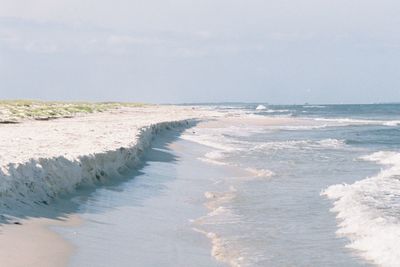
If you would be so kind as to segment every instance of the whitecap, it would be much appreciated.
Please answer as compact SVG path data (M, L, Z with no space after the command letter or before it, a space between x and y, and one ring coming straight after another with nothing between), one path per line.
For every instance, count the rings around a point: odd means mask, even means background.
M256 108L256 110L265 110L266 108L266 106L262 105L258 105Z

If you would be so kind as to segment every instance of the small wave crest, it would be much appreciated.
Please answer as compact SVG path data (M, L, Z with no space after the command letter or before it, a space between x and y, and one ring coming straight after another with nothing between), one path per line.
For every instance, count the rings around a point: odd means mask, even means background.
M342 148L345 144L345 140L341 140L328 138L329 139L315 140L317 141L311 140L294 140L282 141L270 142L266 142L259 144L254 147L255 150L270 150L291 149L296 149L300 148L305 149L316 149L320 148L329 149L335 149Z
M263 112L268 113L285 113L290 112L290 110L284 109L265 109L267 110L263 110Z
M361 125L375 125L392 126L390 127L399 126L400 124L400 120L374 120L360 119L340 118L316 118L313 120L334 123L332 126L340 126Z
M266 106L262 105L258 105L256 108L256 110L265 110L266 108Z
M231 203L237 196L237 189L231 185L228 191L220 192L205 192L204 195L207 201L205 205L211 211L206 215L201 217L193 221L194 226L193 230L203 234L210 239L212 245L212 249L211 253L214 258L219 261L235 267L244 266L245 259L242 255L240 247L232 240L230 235L225 235L223 230L229 227L235 225L241 222L241 217L237 215L231 207Z
M326 106L320 105L307 105L303 106L303 108L326 108Z

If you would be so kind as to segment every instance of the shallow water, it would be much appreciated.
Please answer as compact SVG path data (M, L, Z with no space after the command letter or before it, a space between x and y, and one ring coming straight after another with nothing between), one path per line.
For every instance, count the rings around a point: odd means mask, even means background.
M81 227L67 228L54 227L77 248L69 266L221 266L211 255L211 244L205 236L193 230L191 220L203 215L207 211L203 205L204 199L204 193L214 178L224 174L216 167L210 167L198 160L192 153L197 151L201 146L182 140L173 143L171 148L167 142L170 138L165 136L158 139L146 156L145 164L139 173L133 174L131 178L108 185L87 194L82 190L71 200L80 207L77 213L86 221Z
M377 166L360 161L353 161L354 157L363 154L358 149L342 148L342 144L330 141L323 142L311 141L297 141L285 142L276 140L271 144L274 134L270 133L267 140L262 136L229 136L221 129L220 141L224 139L231 144L236 143L237 150L229 151L220 151L220 155L211 154L212 159L252 171L247 177L228 177L210 189L210 213L198 221L199 228L208 233L215 233L220 241L220 258L232 265L243 266L360 266L368 264L355 252L345 248L348 241L335 235L337 229L335 215L330 212L331 202L320 196L321 191L332 184L345 182L351 183L377 171ZM281 132L276 138L285 138ZM266 147L255 148L262 143ZM237 145L238 140L247 142Z

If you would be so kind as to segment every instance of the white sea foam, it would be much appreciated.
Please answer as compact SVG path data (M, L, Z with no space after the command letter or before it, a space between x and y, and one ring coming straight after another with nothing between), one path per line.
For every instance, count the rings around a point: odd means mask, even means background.
M221 262L223 262L229 265L229 266L236 267L244 266L242 262L243 262L244 258L240 256L238 258L237 252L231 247L230 243L225 240L222 238L217 234L213 232L208 232L197 228L193 228L194 231L204 234L205 236L211 240L212 247L211 254L214 258Z
M340 220L338 234L348 237L350 241L349 247L360 251L365 258L381 266L398 266L400 259L400 251L398 248L400 244L400 221L398 217L400 210L400 153L385 151L380 151L367 156L362 157L363 160L375 161L388 167L375 176L367 178L350 185L346 184L332 185L321 193L331 199L335 200L332 211L337 213L337 218Z
M364 160L370 161L374 161L384 165L392 165L396 166L396 165L400 164L400 154L396 152L390 151L380 151L372 154L361 157L360 158Z
M140 164L140 158L143 152L150 144L153 137L162 130L180 126L187 125L187 121L179 122L165 122L152 125L141 129L136 144L132 147L122 148L112 151L80 156L74 159L68 159L62 156L54 158L47 158L33 159L28 162L19 164L8 164L5 169L0 170L0 206L17 208L16 207L23 206L27 203L47 204L51 200L62 194L72 192L80 185L93 185L111 178L125 175Z
M388 126L396 126L400 125L400 120L394 120L390 121L385 121L384 120L383 125Z
M216 150L209 152L205 154L205 157L210 159L214 159L216 160L225 158L224 157L224 155L222 151L219 151Z
M256 108L256 110L265 110L266 108L266 106L262 105L258 105Z
M274 128L276 129L293 131L302 130L311 130L325 128L333 125L325 124L321 124L315 125L311 124L309 125L285 125L273 126L269 128Z
M326 106L320 105L307 105L303 106L303 108L326 108Z
M319 121L335 123L339 126L360 125L377 125L392 126L396 126L400 125L400 120L374 120L360 119L340 118L316 118L313 120ZM331 125L334 126L336 125Z
M340 148L344 146L345 144L345 140L341 140L330 138L326 139L324 139L316 142L317 144L325 148Z
M205 134L200 134L194 133L196 134L190 134L186 133L180 136L182 137L180 138L190 141L204 145L213 148L224 151L231 151L238 150L238 148L233 145L229 144L226 140L222 140L225 138L221 135L217 135L217 134L213 135Z
M202 157L198 158L198 159L204 162L216 165L225 166L229 164L227 163L226 162L217 160L211 159L205 157Z
M229 153L239 151L243 149L242 145L247 142L243 142L236 140L232 139L229 135L240 135L244 133L237 127L228 127L224 128L208 128L205 130L201 128L195 128L188 131L181 135L181 138L186 140L200 144L215 149L204 154L204 156L199 158L201 161L216 165L229 165L229 163L224 160L225 156Z
M290 110L284 109L266 109L268 110L263 110L263 112L270 113L283 113L290 112Z

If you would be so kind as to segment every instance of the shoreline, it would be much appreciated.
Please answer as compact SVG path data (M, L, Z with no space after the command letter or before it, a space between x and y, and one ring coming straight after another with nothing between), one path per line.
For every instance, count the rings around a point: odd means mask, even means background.
M130 266L133 259L138 266L217 266L227 266L213 257L212 252L212 245L207 237L202 234L193 231L194 220L208 212L205 202L204 194L213 180L221 175L226 175L233 174L235 170L229 169L227 174L222 168L205 163L198 159L199 152L210 148L183 139L173 131L161 134L154 142L144 157L146 163L137 174L120 183L116 182L100 188L88 195L83 192L84 198L78 197L73 200L80 203L81 208L78 214L86 223L74 229L67 226L56 227L55 231L74 244L77 249L70 261L70 266L86 266L90 263L94 266L109 266L113 264L120 266ZM186 192L181 192L184 187ZM114 219L123 217L121 220ZM172 212L174 216L169 216Z

